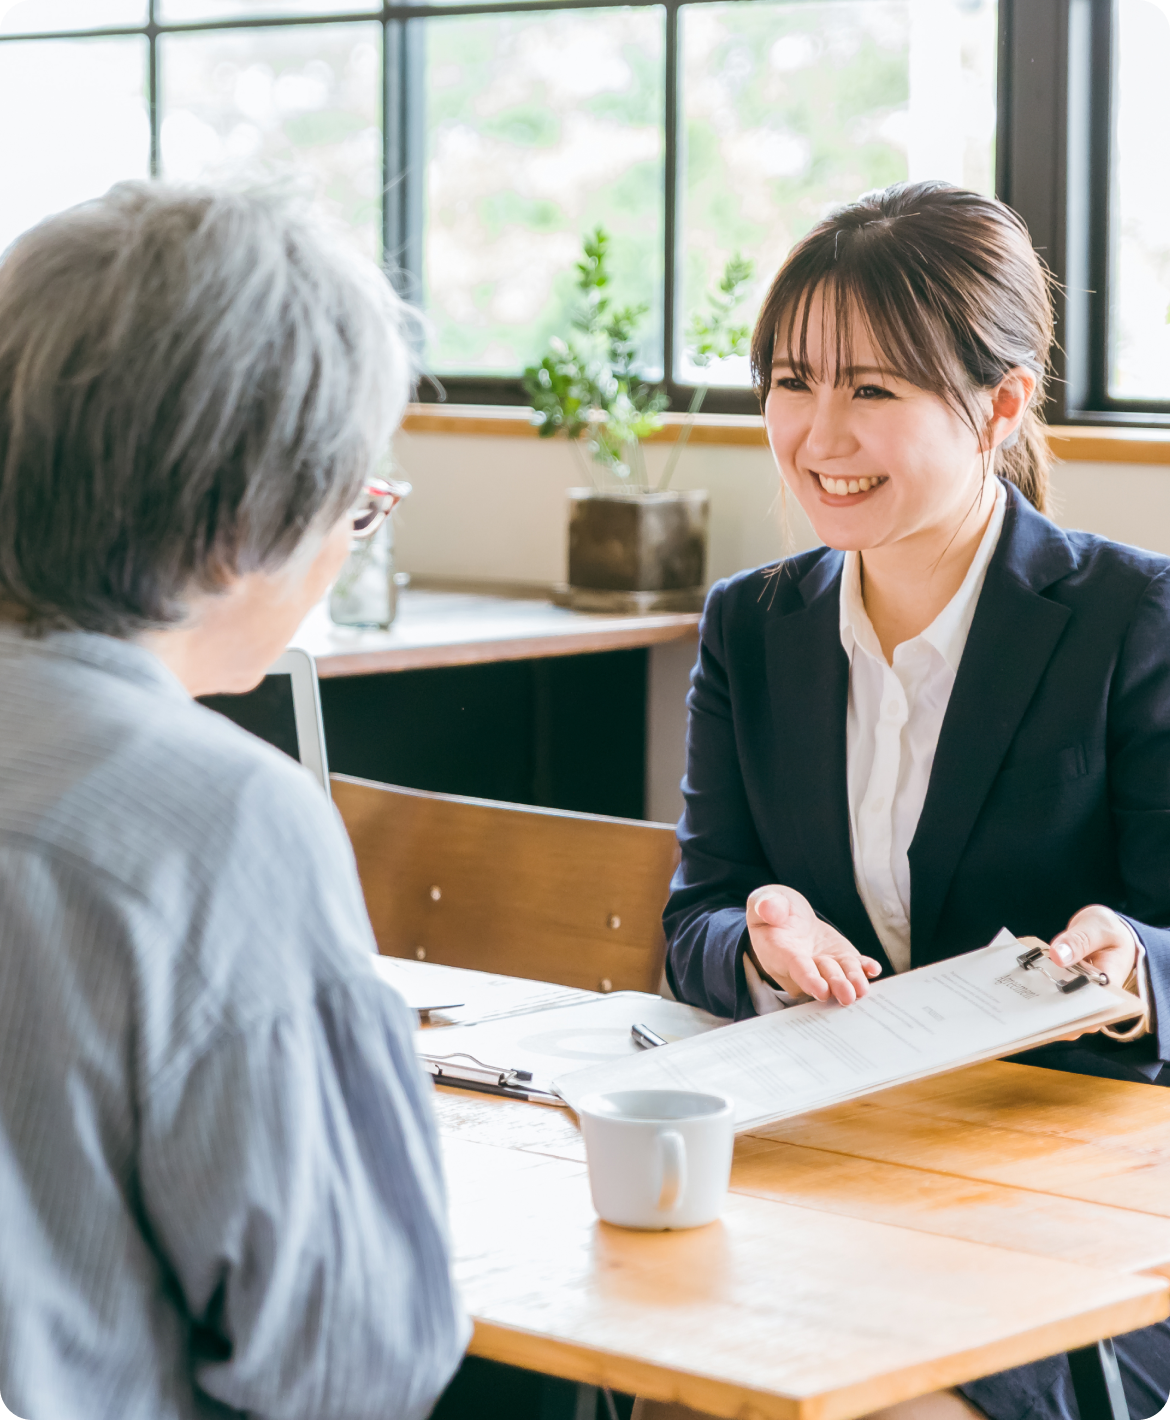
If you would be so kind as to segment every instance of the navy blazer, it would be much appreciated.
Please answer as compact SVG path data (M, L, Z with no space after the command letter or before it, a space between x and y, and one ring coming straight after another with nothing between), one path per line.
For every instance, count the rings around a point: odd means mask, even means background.
M1127 1046L1087 1036L1088 1049L1117 1063L1098 1072L1151 1078L1170 1056L1170 560L1090 535L1059 530L1009 486L1004 526L985 579L940 734L924 807L908 853L911 884L911 963L918 966L986 945L1001 927L1050 940L1085 905L1099 902L1127 915L1146 948L1157 1015L1157 1034ZM690 692L685 807L678 831L682 855L665 912L668 980L679 999L737 1018L754 1013L743 970L746 898L763 883L791 885L862 952L891 968L855 887L846 786L848 661L838 636L842 553L821 547L773 567L746 572L714 585L707 600ZM1075 1057L1072 1047L1048 1047L1049 1055Z

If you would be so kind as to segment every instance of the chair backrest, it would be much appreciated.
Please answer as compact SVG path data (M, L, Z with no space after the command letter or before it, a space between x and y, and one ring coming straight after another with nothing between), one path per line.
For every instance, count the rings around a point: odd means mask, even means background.
M333 798L351 838L369 914L381 953L600 990L636 989L658 991L665 952L661 915L678 852L673 826L544 809L417 791L332 775Z

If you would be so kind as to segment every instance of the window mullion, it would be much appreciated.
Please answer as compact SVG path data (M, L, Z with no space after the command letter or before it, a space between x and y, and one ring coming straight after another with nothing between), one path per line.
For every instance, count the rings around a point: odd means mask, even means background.
M384 113L383 214L384 248L387 262L400 273L402 294L414 301L420 300L422 288L422 243L426 140L425 136L424 45L423 21L394 17L384 21Z
M1107 406L1109 269L1110 157L1112 122L1112 0L1072 0L1068 7L1067 42L1063 49L1066 65L1064 151L1065 197L1062 213L1061 265L1056 272L1065 290L1056 298L1061 321L1057 339L1063 350L1063 398L1059 417L1073 420Z
M385 255L390 264L406 272L407 193L405 176L407 160L406 133L405 58L407 21L395 18L384 23L384 128L383 141L384 163L383 223L385 235Z
M1088 409L1103 410L1108 404L1110 269L1111 214L1115 208L1112 175L1113 87L1114 63L1114 0L1093 0L1090 18L1089 67L1090 100L1087 162L1090 194L1087 235L1088 245Z
M1086 0L999 0L1009 13L1002 19L1007 40L1004 72L999 81L1011 87L1000 112L1008 111L1009 128L996 139L1008 148L997 164L997 175L1005 184L997 194L1025 220L1035 246L1062 288L1066 280L1065 230L1067 202L1068 68L1070 11ZM1058 344L1054 354L1055 375L1046 410L1050 422L1063 422L1067 416L1065 388L1066 369L1061 352L1066 343L1066 304L1059 287L1055 293Z
M428 20L412 19L402 25L400 130L402 135L402 175L403 199L402 266L409 280L411 298L421 303L423 292L423 241L426 194L426 162L427 158L426 45Z
M676 385L675 366L677 341L676 334L680 216L679 195L682 177L680 167L685 146L680 140L679 5L671 2L666 8L664 58L665 67L664 82L665 115L664 130L664 235L663 374L665 387L672 395Z
M160 177L161 170L160 129L160 109L158 75L157 29L156 14L157 0L148 0L147 38L148 42L148 72L147 76L148 98L148 110L150 137L149 171L152 178Z

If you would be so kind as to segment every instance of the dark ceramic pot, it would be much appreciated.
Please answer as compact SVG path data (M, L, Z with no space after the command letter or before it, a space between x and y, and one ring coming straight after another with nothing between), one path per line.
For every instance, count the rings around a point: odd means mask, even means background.
M707 491L630 492L604 493L589 489L569 490L569 579L564 600L572 605L602 610L687 609L702 604L706 564L709 501Z

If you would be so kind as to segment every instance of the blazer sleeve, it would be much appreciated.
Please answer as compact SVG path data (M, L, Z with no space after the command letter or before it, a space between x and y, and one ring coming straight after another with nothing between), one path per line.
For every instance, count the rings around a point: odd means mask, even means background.
M1136 609L1123 644L1111 691L1109 714L1109 786L1119 865L1125 891L1123 910L1145 948L1153 1008L1157 1057L1164 1062L1170 1060L1170 572L1153 578ZM1129 1049L1144 1045L1143 1055L1149 1053L1149 1039Z
M663 916L668 946L666 970L669 983L678 999L737 1020L755 1014L742 963L748 941L745 907L747 897L757 887L773 879L756 831L742 775L730 698L725 647L726 582L711 588L700 625L698 657L688 696L687 762L683 783L684 811L678 827L681 858Z

